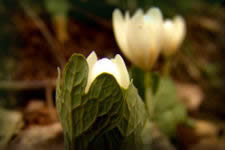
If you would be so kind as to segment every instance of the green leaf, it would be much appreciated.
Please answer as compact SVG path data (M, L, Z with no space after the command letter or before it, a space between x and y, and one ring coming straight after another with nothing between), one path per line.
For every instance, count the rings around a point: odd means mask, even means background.
M144 103L143 102L138 94L138 92L136 88L135 88L133 84L131 84L128 89L129 90L124 91L125 102L123 106L123 117L118 127L123 135L126 136L128 136L136 130L136 129L141 128L144 126L145 121L147 117Z
M145 72L137 67L133 66L132 66L130 70L130 76L132 77L134 86L138 89L138 92L142 99L146 98L145 97L145 85L144 81L145 75L146 72ZM150 86L152 89L152 94L154 95L157 91L159 87L160 80L160 76L159 73L153 72L150 73L151 79Z
M75 116L78 109L75 108L78 108L81 104L82 100L82 96L84 92L86 83L87 83L88 70L88 66L86 60L82 55L81 55L76 54L72 55L69 61L65 67L63 74L63 77L62 86L60 86L60 71L58 71L59 73L58 77L56 98L57 112L58 110L60 120L64 129L65 143L67 149L74 149L74 143L76 135L83 131L82 130L86 129L80 126L76 127L75 126L77 123L74 116ZM77 121L80 118L76 118Z
M152 86L151 84L152 88L152 94L154 95L157 91L159 87L160 81L160 75L157 73L153 73L155 72L151 73L151 79L152 77L151 82Z
M66 149L70 150L74 149L79 150L87 149L90 143L92 143L99 137L103 136L115 128L119 128L125 137L135 133L144 124L145 118L145 107L137 92L136 88L131 84L127 90L122 90L116 80L112 75L105 73L98 76L91 85L88 93L85 93L85 88L87 83L88 73L88 65L86 59L82 55L74 54L71 57L64 70L63 74L62 85L60 83L61 80L60 75L60 71L58 68L58 77L56 93L56 101L57 109L64 131Z
M75 135L78 136L84 136L88 137L90 142L98 135L102 134L108 130L115 127L118 122L120 121L123 98L122 92L114 77L108 74L103 74L99 76L98 76L91 86L89 92L84 98L86 102L86 103L82 104L79 108L75 110L74 114L76 115L75 120L78 124L75 126L78 134ZM85 111L87 113L82 113Z
M138 89L138 92L142 99L144 99L145 95L145 87L144 80L145 72L138 68L139 67L132 66L129 72L130 72L130 76L132 77L134 86Z
M58 74L57 82L56 85L57 83L56 88L56 102L57 110L60 114L61 112L61 99L62 101L61 92L61 72L60 68L57 68Z
M177 98L175 85L171 79L167 77L161 77L159 88L157 92L153 97L154 111L153 121L155 121L155 122L163 133L169 136L173 136L175 133L177 124L185 122L187 119L187 113L185 108L181 102L179 102Z

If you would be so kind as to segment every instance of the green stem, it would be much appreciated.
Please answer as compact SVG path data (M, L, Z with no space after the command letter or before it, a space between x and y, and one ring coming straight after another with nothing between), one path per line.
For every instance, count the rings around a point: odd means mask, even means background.
M163 67L163 74L164 76L168 76L170 74L171 68L171 59L172 58L168 57L167 56L166 61Z
M151 74L150 72L146 72L144 77L145 91L145 102L149 118L152 119L152 118L154 111L154 106L152 98L151 81L152 83L151 78Z

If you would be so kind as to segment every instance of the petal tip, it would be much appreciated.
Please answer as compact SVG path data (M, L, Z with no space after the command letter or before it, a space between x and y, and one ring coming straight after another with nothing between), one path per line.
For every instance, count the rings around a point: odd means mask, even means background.
M139 18L144 16L144 13L142 9L138 8L135 12L132 18L135 19Z
M97 56L94 50L87 56L87 60L90 59L96 58L97 60Z
M123 16L123 15L121 11L117 8L113 11L112 16L114 18L119 18L117 17L122 18Z
M162 19L163 17L162 13L160 9L156 7L151 7L151 9L150 7L146 13L147 16L154 16Z

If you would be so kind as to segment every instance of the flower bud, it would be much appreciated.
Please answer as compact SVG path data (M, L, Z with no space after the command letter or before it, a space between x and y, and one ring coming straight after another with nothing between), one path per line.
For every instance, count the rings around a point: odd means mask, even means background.
M174 54L178 49L184 39L186 31L185 22L185 21L182 17L178 16L173 19L174 20L169 20L169 19L164 22L163 26L164 34L163 32L164 37L163 50L163 54L167 57L168 57Z
M156 61L158 57L161 47L161 40L162 40L161 36L163 29L162 24L163 26L163 20L161 12L158 8L151 8L145 13L140 9L136 11L134 15L130 18L129 12L126 12L125 16L123 16L120 10L116 9L113 13L112 19L113 23L114 34L117 42L120 48L123 53L132 63L146 71L150 70Z
M125 64L124 61L120 55L118 54L113 58L112 59L104 58L98 60L97 56L95 52L92 52L87 58L88 65L89 69L87 85L85 91L85 93L87 93L92 83L100 74L105 73L111 74L117 81L121 88L127 89L130 83L129 75Z

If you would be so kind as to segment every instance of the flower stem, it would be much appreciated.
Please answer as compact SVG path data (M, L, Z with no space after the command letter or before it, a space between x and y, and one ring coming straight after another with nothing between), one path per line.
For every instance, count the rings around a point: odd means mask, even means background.
M170 74L171 68L171 59L172 58L168 57L167 56L166 61L163 67L163 71L162 69L163 72L162 72L164 76L168 76Z
M69 37L67 29L68 23L67 16L65 15L56 15L58 16L54 16L52 21L53 21L56 34L56 36L60 43L61 42L62 44L69 40Z
M151 81L152 83L151 78L151 74L150 72L146 72L144 77L145 91L145 102L149 118L149 119L153 119L152 118L154 111L154 106L152 96Z

